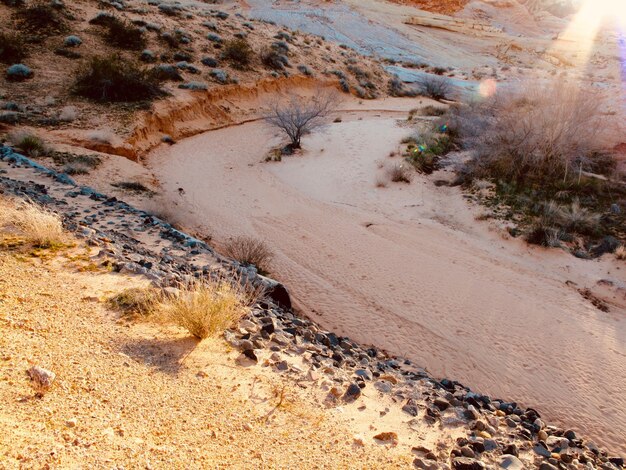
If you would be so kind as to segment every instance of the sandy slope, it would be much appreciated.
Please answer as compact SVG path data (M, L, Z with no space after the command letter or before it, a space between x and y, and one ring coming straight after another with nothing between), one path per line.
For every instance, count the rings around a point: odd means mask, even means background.
M320 406L317 387L296 386L292 380L260 366L245 368L234 365L238 352L228 349L222 341L198 342L179 329L122 322L99 301L141 280L108 274L81 274L67 268L72 265L63 258L53 263L19 261L4 252L0 254L0 408L0 468L146 468L155 469L194 468L408 468L412 459L409 447L385 448L368 439L361 445L355 445L353 436L369 434L369 424L390 425L353 407L342 412ZM36 398L25 371L35 364L56 372L56 382L43 398ZM374 412L390 403L373 399L369 404ZM402 412L398 409L393 418L398 424ZM281 405L277 407L281 393L284 397Z
M341 112L343 120L306 139L306 155L287 159L280 163L260 163L267 150L281 140L259 122L203 134L155 151L147 162L188 224L209 225L218 241L242 233L264 238L277 251L274 273L289 286L302 310L328 328L414 359L437 375L455 378L485 393L519 401L539 408L550 418L583 431L600 442L623 451L626 440L626 404L622 393L626 386L626 321L623 310L616 307L609 314L599 312L564 282L569 280L592 288L599 279L608 278L623 287L624 273L610 260L583 262L561 252L530 249L520 242L503 240L499 233L488 230L488 223L474 221L477 210L465 202L456 188L435 188L430 180L418 178L410 186L391 184L386 188L375 188L375 180L382 173L378 161L392 161L389 154L408 130L397 124L398 109L408 110L417 104L412 100L391 100L366 104L386 111ZM344 103L347 109L365 105Z

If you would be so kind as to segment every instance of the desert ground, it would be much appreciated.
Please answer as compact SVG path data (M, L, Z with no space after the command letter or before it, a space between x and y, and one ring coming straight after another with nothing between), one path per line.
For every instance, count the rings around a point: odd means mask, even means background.
M623 469L623 460L607 458L626 452L626 237L600 256L573 256L572 241L557 248L527 244L512 221L498 216L487 203L497 180L469 187L455 183L472 150L457 145L431 175L412 170L408 182L391 181L391 169L409 167L407 139L427 135L440 114L489 100L498 93L555 83L599 95L607 150L616 160L615 181L624 185L626 164L626 19L587 1L578 14L555 15L553 0L297 0L150 1L100 2L80 0L59 8L68 27L25 42L30 49L23 60L34 72L28 79L0 81L0 196L33 197L65 218L66 226L88 241L80 258L99 264L103 253L117 256L116 273L73 265L75 251L33 256L13 247L13 233L0 233L0 398L9 405L0 414L0 451L0 468L65 468L88 464L95 467L378 468L472 469L495 465L517 468L581 468L591 459L604 470ZM233 239L243 236L263 242L274 254L266 274L288 290L296 317L312 321L306 336L294 335L290 311L274 336L264 335L264 316L279 307L261 301L256 313L211 340L198 341L176 326L122 318L108 307L107 298L127 287L173 284L190 275L202 277L210 266L233 266L255 278L258 269L222 256ZM159 80L159 93L144 101L106 103L76 94L74 80L94 54L112 54L150 73L164 67L176 76ZM333 107L321 125L303 137L301 151L275 158L288 140L265 120L272 107L292 99L309 100L332 95ZM124 28L141 30L145 42L137 49L114 46L104 24L91 23L101 10L124 19ZM44 398L34 395L24 370L41 363L54 369L60 382ZM364 379L358 359L368 368L403 360L425 372L403 382L384 373ZM332 363L342 345L322 343L317 332L347 338L375 352ZM34 135L43 142L28 164L3 152L5 142L21 151L15 135ZM0 19L21 34L17 2L0 1ZM444 98L426 97L419 84L441 77L452 87ZM244 64L225 57L224 48L245 41L251 58ZM477 392L503 404L474 415ZM355 382L363 391L354 403L344 398ZM81 36L78 47L61 46L69 33ZM241 362L253 341L256 357L253 365ZM125 203L143 210L132 225ZM527 408L522 426L507 418ZM380 431L398 432L392 440L374 438ZM483 440L494 439L496 452L484 451ZM180 244L168 249L172 232ZM594 451L596 444L609 450L609 455ZM433 400L448 400L441 411ZM585 439L565 438L566 430ZM199 255L193 247L208 242ZM85 169L82 160L98 162Z

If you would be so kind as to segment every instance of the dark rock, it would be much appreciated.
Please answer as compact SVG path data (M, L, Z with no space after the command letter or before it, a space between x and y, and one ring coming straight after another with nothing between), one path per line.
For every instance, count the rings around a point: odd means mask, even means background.
M572 430L568 430L562 435L566 438L571 441L576 439L576 435L574 431Z
M539 470L557 470L559 469L555 466L547 462L542 462L540 466L539 465Z
M497 442L493 439L485 439L483 443L485 452L491 452L497 449L499 447L498 446Z
M354 383L351 383L348 387L344 395L344 400L349 401L353 401L357 399L361 396L361 389L358 384Z
M448 401L443 398L439 397L438 397L434 399L434 404L439 410L443 411L449 408L450 404Z
M373 376L370 370L366 369L358 369L355 371L355 375L357 375L357 376L367 380L372 380L373 378Z
M243 353L247 358L253 360L254 362L258 362L258 358L255 353L254 350L250 349L251 350L244 350Z
M457 457L452 460L452 468L455 470L482 470L486 468L484 463L478 460L472 458L464 457Z
M544 457L549 457L551 456L551 452L541 444L538 444L533 447L534 452Z
M426 470L436 470L440 467L436 461L429 459L423 459L418 457L414 459L413 464L415 468Z
M514 456L517 457L519 456L519 451L516 445L514 444L508 444L503 448L502 453L505 454L509 454Z
M418 416L419 412L419 409L416 402L412 399L409 399L406 404L402 407L402 411L403 411L410 415L414 417Z
M466 457L475 458L476 456L474 450L467 446L465 446L460 449L460 451L462 456Z
M500 457L499 462L499 466L507 470L524 470L524 465L516 456L509 454Z

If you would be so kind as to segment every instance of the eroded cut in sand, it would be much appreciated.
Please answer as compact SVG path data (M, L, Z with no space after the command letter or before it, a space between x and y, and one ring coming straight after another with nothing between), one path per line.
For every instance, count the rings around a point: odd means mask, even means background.
M486 222L474 221L479 209L466 202L457 188L435 187L432 179L416 177L411 185L391 183L385 188L376 188L376 180L382 171L378 162L401 161L388 155L410 131L398 123L418 101L409 99L390 99L364 104L344 102L343 122L334 123L304 140L305 154L275 163L261 163L268 150L282 141L260 121L206 133L154 151L146 162L161 182L166 196L190 226L210 227L216 241L245 233L265 240L275 249L274 274L290 288L299 308L326 328L413 359L438 376L449 376L491 396L517 400L525 405L536 407L548 418L575 429L618 451L626 448L626 409L623 391L626 387L626 322L623 309L616 304L607 315L594 308L565 282L593 288L600 279L610 279L618 286L624 286L624 271L613 260L583 261L556 250L531 249L520 241L506 240Z

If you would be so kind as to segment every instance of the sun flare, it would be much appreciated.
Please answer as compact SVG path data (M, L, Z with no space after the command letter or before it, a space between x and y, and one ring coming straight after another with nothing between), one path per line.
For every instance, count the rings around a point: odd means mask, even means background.
M623 0L586 0L581 13L583 10L590 15L597 17L600 21L608 19L613 19L617 20L623 24L626 24L626 2Z

